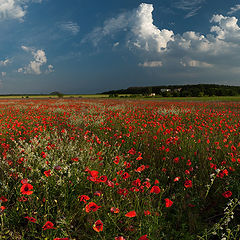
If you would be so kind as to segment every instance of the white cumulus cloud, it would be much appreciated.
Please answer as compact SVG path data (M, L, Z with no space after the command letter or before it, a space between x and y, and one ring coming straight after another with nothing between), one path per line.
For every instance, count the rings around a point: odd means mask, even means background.
M213 32L215 32L217 34L217 38L223 40L233 42L233 41L238 42L239 42L240 34L240 28L238 25L238 19L235 17L228 17L221 15L213 15L211 22L216 23L218 24L213 26L212 26L210 31Z
M29 47L25 46L21 46L22 49L27 52L31 52L33 59L27 66L19 68L18 71L19 72L23 72L26 74L34 74L38 75L42 73L41 67L45 65L47 62L47 58L44 50L40 49L41 50L34 50L34 48ZM52 65L48 65L48 70L49 72L53 72L53 67Z
M13 19L17 19L22 20L26 13L27 13L27 9L28 5L30 2L40 3L43 1L41 0L0 0L0 20Z
M123 31L128 32L128 43L129 47L133 46L137 46L141 49L148 51L155 51L159 52L164 51L167 47L168 42L174 40L174 35L173 31L165 29L160 30L153 24L153 20L152 13L154 9L152 4L141 3L138 8L132 11L123 13L114 18L105 21L104 26L95 28L93 31L84 38L83 42L92 41L96 47L102 39L107 36L111 36L118 32Z
M181 34L174 33L171 29L161 29L156 26L153 21L153 13L154 9L152 4L141 3L138 8L120 14L111 19L106 20L102 26L96 28L84 38L83 42L92 41L95 47L104 44L103 39L111 40L113 44L119 42L118 35L125 36L125 46L132 50L140 58L138 67L149 68L158 68L163 73L170 73L178 74L185 73L194 76L195 71L200 75L215 74L236 72L236 69L240 69L240 28L238 24L238 18L233 16L226 16L219 14L213 15L209 22L209 32L203 34L193 31L187 31ZM206 1L200 0L178 0L176 7L180 9L188 11L188 13L201 6Z

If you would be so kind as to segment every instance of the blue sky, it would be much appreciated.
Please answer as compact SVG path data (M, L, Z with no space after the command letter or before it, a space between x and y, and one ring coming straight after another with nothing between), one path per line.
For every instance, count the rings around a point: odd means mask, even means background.
M60 91L64 93L97 93L109 90L125 88L132 86L211 83L234 85L240 85L240 24L238 20L240 16L240 2L236 0L156 0L149 1L127 0L54 0L0 0L0 94L19 93L49 93L53 91Z

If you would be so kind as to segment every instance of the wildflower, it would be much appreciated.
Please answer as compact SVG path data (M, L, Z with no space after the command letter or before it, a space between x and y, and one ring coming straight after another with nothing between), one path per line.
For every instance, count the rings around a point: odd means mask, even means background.
M103 195L104 194L100 191L96 191L94 194L94 195L99 197Z
M106 183L109 187L114 188L114 182L113 182L109 180L107 180Z
M1 206L0 209L0 213L4 211L6 208L5 206Z
M90 211L96 212L101 206L99 206L95 203L93 202L91 202L87 204L85 208L86 213L87 212L91 212Z
M136 169L135 172L141 173L142 171L146 169L145 165L142 165Z
M33 191L29 191L33 189L33 186L30 184L26 183L25 185L24 183L20 189L21 193L25 195L30 195L34 192Z
M180 180L180 177L175 177L174 182L176 182Z
M48 171L44 171L45 176L47 177L51 176L51 170L46 170Z
M152 193L159 194L161 190L160 189L158 186L153 186L150 191L150 193Z
M98 177L98 171L92 170L93 171L89 171L89 173L91 176L92 177Z
M137 240L148 240L147 235L142 235L144 236L142 236Z
M166 198L165 201L165 205L167 208L172 206L173 203L170 199Z
M119 164L120 157L118 156L116 156L114 161L112 161L116 164Z
M232 192L231 191L227 191L221 194L226 198L228 198L232 196Z
M37 219L36 219L32 217L26 216L25 218L29 221L35 223L36 223Z
M155 184L159 184L159 181L156 179L154 183Z
M90 199L87 195L80 195L78 198L81 203L82 200L85 204L86 202L86 201Z
M101 220L98 220L94 223L93 228L96 232L104 231L103 230L103 224Z
M185 187L187 188L191 188L192 186L192 181L187 179L184 184Z
M7 202L9 200L3 196L1 196L0 199L0 203L3 202Z
M105 183L107 180L107 176L103 176L105 175L99 177L99 182L101 182Z
M69 240L69 238L55 238L52 240Z
M125 180L131 176L126 172L122 175L122 178Z
M52 229L57 229L53 226L55 225L50 221L47 221L43 227L42 226L43 230Z
M116 236L114 240L127 240L122 236L118 236L117 238Z
M151 212L149 210L145 210L147 211L144 211L145 216L150 215L151 215Z
M18 198L19 203L20 202L25 202L29 200L25 197L23 196L20 198Z
M111 207L110 211L113 213L119 213L120 212L119 208L113 207Z
M135 211L131 211L126 214L125 215L126 217L130 217L131 218L136 216L136 212Z

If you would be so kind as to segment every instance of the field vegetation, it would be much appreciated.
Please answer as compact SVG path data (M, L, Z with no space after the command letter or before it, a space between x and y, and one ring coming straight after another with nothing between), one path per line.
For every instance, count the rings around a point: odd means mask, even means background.
M0 100L0 107L0 226L0 239L27 240L41 239L62 240L100 239L105 240L148 240L167 239L212 240L216 239L227 240L238 240L240 235L240 130L240 105L236 102L187 102L120 99L62 99L38 99Z

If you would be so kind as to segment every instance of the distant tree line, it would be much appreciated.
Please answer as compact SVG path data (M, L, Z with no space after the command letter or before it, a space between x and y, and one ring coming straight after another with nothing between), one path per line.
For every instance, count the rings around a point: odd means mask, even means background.
M130 87L126 89L107 91L109 92L103 92L102 94L118 95L119 94L141 94L146 96L155 93L156 95L160 95L164 97L191 97L214 96L235 96L240 95L240 86L229 86L225 85L209 84L199 84L197 85L177 85L161 86L157 86L135 87Z

